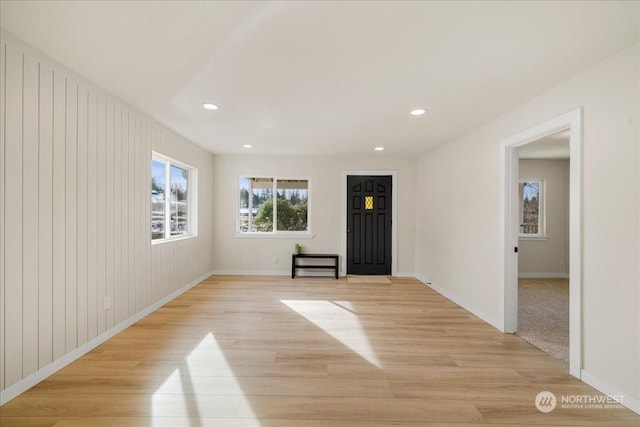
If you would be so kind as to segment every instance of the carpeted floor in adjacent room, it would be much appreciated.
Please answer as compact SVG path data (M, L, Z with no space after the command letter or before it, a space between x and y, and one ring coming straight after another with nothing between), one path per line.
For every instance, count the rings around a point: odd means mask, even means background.
M569 361L569 279L519 279L518 298L518 336L557 359L567 362Z

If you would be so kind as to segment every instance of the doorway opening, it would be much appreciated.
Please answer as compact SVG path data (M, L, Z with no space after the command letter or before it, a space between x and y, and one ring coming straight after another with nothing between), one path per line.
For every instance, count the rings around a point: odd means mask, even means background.
M564 131L568 134L569 146L569 201L568 228L569 242L568 256L569 342L569 373L580 379L582 366L581 353L582 346L581 315L581 250L582 246L581 227L581 196L582 178L581 166L582 126L582 109L576 109L556 118L540 124L510 137L502 141L501 151L504 167L502 177L503 189L501 197L502 205L503 243L504 279L504 332L515 333L519 332L518 317L518 292L520 239L522 234L529 234L530 238L545 239L544 217L534 228L529 222L523 221L523 185L520 178L520 151L526 153L528 144ZM533 189L529 191L529 198L533 200L536 193L544 192L545 182L540 179L529 179ZM538 195L539 212L544 213L545 206Z
M570 131L565 129L518 147L519 168L518 198L520 223L518 249L518 336L559 360L569 363L569 227L569 209Z

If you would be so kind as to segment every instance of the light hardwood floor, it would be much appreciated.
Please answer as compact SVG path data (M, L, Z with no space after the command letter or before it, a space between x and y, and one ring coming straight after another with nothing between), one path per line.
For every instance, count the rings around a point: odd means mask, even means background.
M508 425L640 426L640 417L626 408L560 408L561 395L599 395L594 389L569 376L567 365L549 356L515 336L505 335L413 279L392 279L392 284L349 284L346 279L222 276L213 276L4 406L0 408L1 427L40 425L73 426L314 426L355 426ZM555 393L559 402L555 410L547 414L538 412L533 398L544 389Z

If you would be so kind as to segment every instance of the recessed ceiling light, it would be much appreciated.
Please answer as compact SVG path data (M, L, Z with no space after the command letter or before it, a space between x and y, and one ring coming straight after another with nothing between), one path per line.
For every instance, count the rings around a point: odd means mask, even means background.
M210 103L204 103L202 107L208 110L217 110L219 107L217 105Z
M373 149L376 151L384 151L384 147L380 146L376 147Z
M245 144L244 143L243 148L249 149L253 148L253 145L249 144Z
M418 116L425 114L426 110L422 109L415 109L411 111L411 115Z

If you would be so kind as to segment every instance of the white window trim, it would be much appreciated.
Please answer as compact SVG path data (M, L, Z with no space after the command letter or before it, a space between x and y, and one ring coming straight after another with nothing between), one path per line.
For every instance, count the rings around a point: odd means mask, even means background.
M527 181L529 182L534 181L540 183L540 193L538 227L538 233L534 234L527 234L519 233L518 238L520 240L547 240L548 238L546 231L546 180L542 179L523 179L518 181L521 183ZM524 212L523 209L523 201L522 194L519 194L520 200L519 199L520 209L520 224L522 224Z
M279 231L271 232L241 232L237 231L233 236L240 238L268 238L291 239L295 238L300 239L313 239L315 236L315 234L309 232L303 231L285 231L277 232Z
M241 201L240 198L240 191L236 189L236 201L234 214L236 219L235 237L244 238L280 238L284 239L288 238L311 239L316 236L312 232L311 216L312 204L312 187L311 178L307 176L287 176L265 175L243 174L237 176L236 181L236 185L243 178L257 178L272 179L272 194L275 199L277 192L277 184L278 180L307 180L307 231L280 231L276 230L269 232L240 232L240 219L238 215ZM274 215L273 219L274 227L277 226L277 205L274 204Z
M188 171L189 173L188 205L189 209L188 214L188 221L189 233L185 235L179 235L171 236L170 231L170 203L166 202L170 198L170 187L164 191L169 195L165 200L165 238L159 239L152 239L150 235L151 245L155 245L194 238L198 236L198 196L198 172L197 168L160 153L152 151L151 161L155 160L170 164L169 167L165 167L165 185L170 185L170 174L171 166L175 166ZM151 179L149 182L149 195L151 192ZM167 232L169 232L169 236L167 238Z

